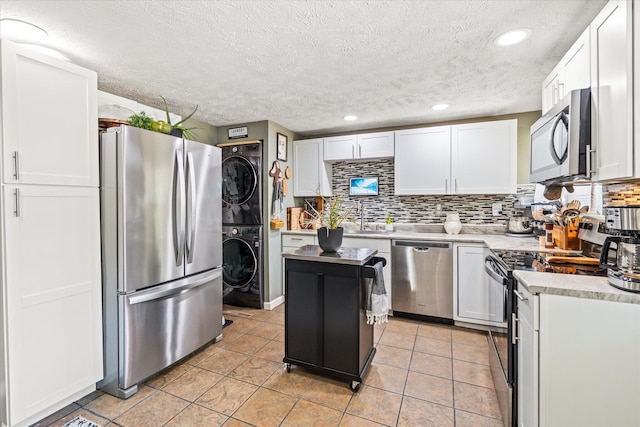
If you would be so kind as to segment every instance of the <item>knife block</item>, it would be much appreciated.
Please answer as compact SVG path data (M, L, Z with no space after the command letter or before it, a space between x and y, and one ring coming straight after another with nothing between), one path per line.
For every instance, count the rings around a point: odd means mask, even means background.
M570 225L564 226L558 225L554 225L552 233L554 244L554 246L560 249L569 250L581 250L581 241L578 237L578 226Z

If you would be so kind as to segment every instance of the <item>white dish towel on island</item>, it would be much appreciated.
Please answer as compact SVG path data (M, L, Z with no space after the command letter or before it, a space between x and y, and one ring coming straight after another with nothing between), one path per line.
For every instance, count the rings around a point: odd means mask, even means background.
M389 305L384 282L383 271L383 262L381 261L373 265L375 272L375 277L369 280L368 289L366 313L367 319L367 324L379 324L388 322L388 315Z

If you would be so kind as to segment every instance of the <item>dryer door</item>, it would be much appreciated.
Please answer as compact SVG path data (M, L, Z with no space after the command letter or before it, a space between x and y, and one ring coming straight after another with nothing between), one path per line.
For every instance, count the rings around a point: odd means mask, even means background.
M225 286L245 292L249 291L258 269L258 260L249 243L242 239L233 237L225 240L223 244L223 282Z
M233 155L223 160L222 165L222 177L223 223L230 224L258 224L261 222L251 217L254 213L247 204L257 190L258 178L254 168L250 162L244 157L237 155Z

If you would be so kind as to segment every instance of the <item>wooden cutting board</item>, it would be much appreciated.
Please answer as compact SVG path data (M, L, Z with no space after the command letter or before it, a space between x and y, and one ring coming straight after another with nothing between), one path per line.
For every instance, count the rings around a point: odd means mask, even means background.
M545 260L549 263L566 263L582 265L599 265L599 259L595 258L580 256L554 256L553 255L545 257Z

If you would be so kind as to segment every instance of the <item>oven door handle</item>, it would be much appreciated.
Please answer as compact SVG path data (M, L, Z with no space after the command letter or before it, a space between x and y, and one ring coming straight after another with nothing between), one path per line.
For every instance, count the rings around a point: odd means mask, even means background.
M493 259L491 256L486 256L485 261L484 268L486 273L495 281L499 283L504 285L504 281L506 278L497 273L492 267Z

